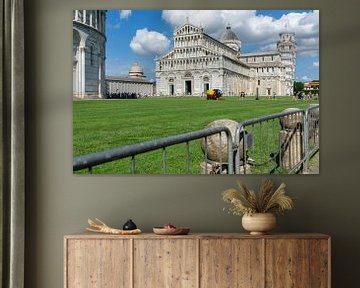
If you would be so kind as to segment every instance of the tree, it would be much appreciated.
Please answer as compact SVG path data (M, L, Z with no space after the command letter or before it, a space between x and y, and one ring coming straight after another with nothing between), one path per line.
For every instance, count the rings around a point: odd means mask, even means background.
M294 85L294 93L296 93L303 90L304 88L304 83L302 82L296 82L295 80Z

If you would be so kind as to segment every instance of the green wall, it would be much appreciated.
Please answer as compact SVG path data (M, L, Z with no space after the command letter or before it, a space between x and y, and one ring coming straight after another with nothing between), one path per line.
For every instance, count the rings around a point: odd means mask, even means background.
M170 222L179 225L190 225L195 232L240 232L240 218L229 215L221 209L224 205L220 198L221 191L234 185L239 176L219 176L215 177L187 176L72 176L72 10L81 8L90 9L159 9L163 8L194 9L320 9L321 69L321 154L320 175L293 176L289 175L272 177L278 185L282 180L286 183L289 194L298 196L295 210L279 219L278 232L320 232L332 235L332 265L333 287L357 287L360 254L359 249L360 237L359 212L360 192L358 175L360 159L358 127L360 96L358 87L359 79L360 24L356 1L314 0L290 1L249 1L214 1L157 1L153 0L139 1L114 1L75 0L69 1L47 0L25 1L26 61L26 154L26 287L43 288L63 288L63 235L83 231L88 217L98 217L111 225L120 227L128 218L132 218L144 231L150 231L152 226ZM259 184L261 176L242 176L243 180L253 187Z

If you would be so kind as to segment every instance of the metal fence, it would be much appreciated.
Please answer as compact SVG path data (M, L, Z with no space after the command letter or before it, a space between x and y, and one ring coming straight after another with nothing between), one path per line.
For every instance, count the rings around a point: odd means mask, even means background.
M185 159L183 159L183 165L185 168L186 174L190 174L191 159L190 154L190 142L199 139L203 139L205 148L208 146L207 141L209 136L217 135L220 140L220 144L219 149L224 147L226 144L226 158L231 163L233 163L233 142L230 130L226 127L216 127L202 130L168 137L133 145L117 148L102 152L75 157L73 161L73 171L78 171L84 169L88 169L88 173L92 173L93 167L98 165L126 158L131 158L130 171L131 175L136 173L136 157L141 154L156 150L161 149L162 153L162 173L167 174L168 163L167 150L168 147L181 144L185 145ZM222 169L224 160L220 159L219 172L223 173ZM207 149L204 149L204 162L208 158ZM233 175L233 170L230 166L226 172ZM205 167L205 173L209 172L207 164ZM181 157L177 157L176 161L181 161Z
M73 159L73 172L87 169L89 174L93 172L93 167L115 161L127 159L128 172L118 173L116 174L129 174L144 173L137 170L140 155L147 155L152 151L158 151L157 155L144 161L157 163L159 170L148 172L152 174L261 174L283 173L290 174L308 170L309 160L319 149L319 105L314 105L305 110L293 109L280 113L252 119L238 123L236 129L230 129L224 126L216 127L154 140L138 144L131 145L97 153L80 156ZM179 167L176 171L170 169L169 163L176 162ZM177 147L172 156L169 150L173 146Z
M304 156L305 160L303 170L307 172L309 165L309 161L314 154L319 150L320 128L320 110L319 105L313 105L308 109L306 110L305 119L305 124L306 130L305 128L304 147Z
M290 174L299 172L300 170L304 171L308 170L309 160L319 149L319 105L310 107L306 110L294 109L280 113L252 119L239 123L239 128L236 133L235 142L235 147L240 147L241 140L247 132L253 135L252 147L248 147L246 141L242 148L244 150L238 149L235 156L235 174L263 174L282 173ZM245 154L246 152L247 157L241 158L240 153Z

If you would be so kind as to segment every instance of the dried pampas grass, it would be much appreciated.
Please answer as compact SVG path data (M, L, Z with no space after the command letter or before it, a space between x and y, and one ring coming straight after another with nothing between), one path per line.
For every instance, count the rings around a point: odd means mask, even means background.
M285 190L286 186L283 182L276 190L273 189L274 185L273 181L269 179L264 179L261 183L258 194L253 191L248 189L245 184L241 181L238 182L238 189L233 189L235 188L228 189L222 193L222 198L225 202L230 203L231 207L229 208L229 212L234 215L249 215L257 213L266 213L283 214L287 210L291 210L294 206L294 199L289 196L285 195Z

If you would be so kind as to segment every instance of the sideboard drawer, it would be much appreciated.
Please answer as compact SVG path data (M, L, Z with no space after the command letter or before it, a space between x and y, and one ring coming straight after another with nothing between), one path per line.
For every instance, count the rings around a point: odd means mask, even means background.
M242 287L255 288L262 287L263 279L264 260L263 259L263 244L261 239L201 239L200 254L200 287L211 287L215 288L234 287Z
M191 239L162 239L134 240L134 272L134 288L141 288L168 287L180 287L197 288L197 278L198 274L197 267L197 240Z
M65 280L65 287L80 287L78 288L93 287L122 288L129 288L132 284L132 265L130 240L118 239L119 240L107 239L74 239L67 242L66 256L68 265L64 268L67 270L67 276Z

